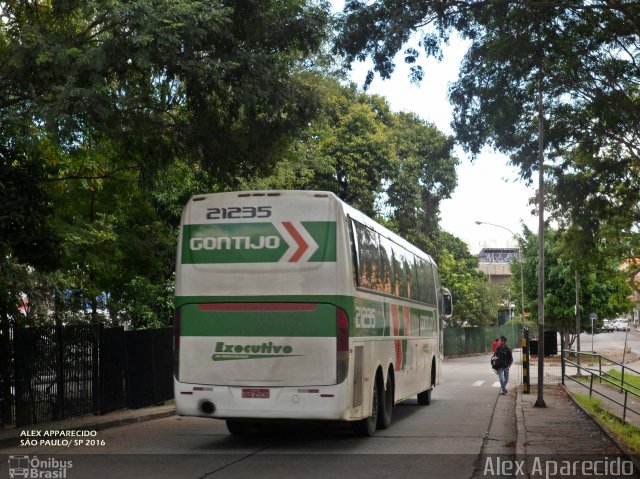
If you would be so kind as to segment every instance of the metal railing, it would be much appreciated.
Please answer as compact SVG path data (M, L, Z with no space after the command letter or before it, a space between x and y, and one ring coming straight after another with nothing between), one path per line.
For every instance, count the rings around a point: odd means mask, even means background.
M7 425L19 427L95 413L101 414L128 407L137 408L160 403L173 398L172 328L164 328L125 332L123 328L105 328L101 325L72 325L45 327L30 327L0 324L0 428Z
M570 350L563 350L561 363L562 371L562 384L564 384L565 377L589 389L589 398L595 393L620 406L623 408L623 421L626 421L626 414L627 410L640 416L640 412L628 406L628 398L630 394L636 398L640 399L640 387L625 381L625 371L634 373L640 376L640 372L622 363L596 353L586 352L581 352ZM609 385L620 392L624 397L623 402L598 390L593 387L595 378L600 383L604 383ZM603 371L603 360L609 365L614 365L620 368L620 378L611 374L607 371ZM580 360L583 356L591 359L588 363L595 363L594 358L597 358L597 367L584 366ZM576 368L578 378L566 374L566 366L569 365ZM588 384L579 377L583 371L589 378ZM569 355L575 355L577 361L573 361L566 356Z

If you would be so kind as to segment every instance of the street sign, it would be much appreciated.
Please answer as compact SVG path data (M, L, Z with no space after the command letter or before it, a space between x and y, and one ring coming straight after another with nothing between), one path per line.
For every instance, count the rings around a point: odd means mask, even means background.
M590 313L589 316L591 323L592 344L592 348L591 349L593 353L594 351L595 353L593 344L594 340L594 323L597 319L597 314L595 313Z

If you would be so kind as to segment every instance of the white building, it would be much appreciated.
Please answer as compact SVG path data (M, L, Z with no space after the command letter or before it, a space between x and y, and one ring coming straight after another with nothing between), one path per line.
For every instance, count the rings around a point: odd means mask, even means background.
M477 256L479 260L479 270L488 275L489 284L499 285L509 283L511 279L511 262L520 260L519 248L506 248L483 248Z

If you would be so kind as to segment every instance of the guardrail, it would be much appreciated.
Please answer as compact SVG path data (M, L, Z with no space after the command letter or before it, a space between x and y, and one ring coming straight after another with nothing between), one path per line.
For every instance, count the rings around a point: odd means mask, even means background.
M637 411L628 406L628 399L629 393L640 400L640 388L624 381L625 371L629 371L640 376L640 372L609 358L596 353L586 352L581 352L570 350L563 350L561 363L562 371L562 384L564 384L565 377L589 389L589 398L595 393L620 406L623 408L623 421L626 421L626 414L627 410L640 416L640 411ZM614 397L597 390L593 388L594 379L598 379L600 383L604 382L611 385L622 394L624 398L623 403ZM579 377L582 371L589 375L589 381L588 385L583 381L572 376L566 374L566 364L575 367ZM603 359L610 365L612 364L621 367L621 378L615 377L602 369L603 363ZM582 366L580 359L583 356L592 358L597 358L598 364L598 368ZM570 360L566 354L575 355L577 362Z

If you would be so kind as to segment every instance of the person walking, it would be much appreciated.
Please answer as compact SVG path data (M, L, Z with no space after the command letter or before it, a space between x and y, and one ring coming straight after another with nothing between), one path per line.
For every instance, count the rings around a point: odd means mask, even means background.
M500 394L502 395L507 394L507 385L509 378L509 369L513 362L512 350L507 345L507 338L504 336L500 336L500 344L496 347L495 353L498 359L498 366L496 370L499 378L501 390Z
M500 344L500 339L501 338L497 337L492 344L492 350L495 354L497 348Z

